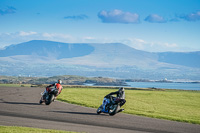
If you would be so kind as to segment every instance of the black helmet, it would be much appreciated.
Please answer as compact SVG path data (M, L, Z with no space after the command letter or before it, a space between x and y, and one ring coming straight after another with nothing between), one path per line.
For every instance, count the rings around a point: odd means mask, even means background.
M125 91L124 87L120 87L118 91Z

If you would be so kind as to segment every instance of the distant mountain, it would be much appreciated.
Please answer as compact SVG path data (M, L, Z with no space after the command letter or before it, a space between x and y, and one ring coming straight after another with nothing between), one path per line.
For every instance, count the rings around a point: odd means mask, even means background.
M136 78L157 79L161 78L176 79L180 78L191 79L200 79L200 52L188 52L190 53L171 52L155 53L143 51L135 49L123 44L119 43L107 43L103 44L95 43L64 43L40 40L31 41L9 46L2 50L0 50L0 75L6 75L13 76L22 75L43 76L66 75L94 76L114 77L121 78L119 77L128 78Z
M180 65L189 67L193 67L200 68L200 51L196 51L198 52L182 52L184 53L176 52L169 52L157 53L159 58L158 57L158 61L172 64Z
M7 47L3 50L0 51L0 57L4 57L20 55L34 55L48 57L54 57L57 59L69 58L82 56L90 54L94 49L93 47L87 44L72 44L56 42L40 40L35 40L31 41L23 43L16 45L12 45Z

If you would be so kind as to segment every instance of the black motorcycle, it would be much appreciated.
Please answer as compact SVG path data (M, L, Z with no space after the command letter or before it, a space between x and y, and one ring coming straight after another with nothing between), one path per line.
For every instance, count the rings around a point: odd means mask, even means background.
M52 104L50 103L54 101L56 96L58 92L59 91L55 88L47 88L46 90L47 92L45 94L41 93L42 96L40 102L39 100L39 104L42 104L44 101L46 105Z

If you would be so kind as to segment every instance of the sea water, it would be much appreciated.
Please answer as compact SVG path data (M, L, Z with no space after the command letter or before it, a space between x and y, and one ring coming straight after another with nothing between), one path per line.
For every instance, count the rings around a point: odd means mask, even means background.
M175 89L190 90L200 90L200 83L186 82L126 82L128 86L138 88L154 88L169 89Z

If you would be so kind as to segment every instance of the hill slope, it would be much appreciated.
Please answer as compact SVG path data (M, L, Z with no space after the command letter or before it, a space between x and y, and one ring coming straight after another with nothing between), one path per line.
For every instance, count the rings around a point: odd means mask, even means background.
M3 50L0 51L0 57L4 57L20 55L30 55L47 57L56 58L56 59L69 58L75 57L82 56L89 54L93 51L94 51L94 48L87 44L72 44L56 42L40 40L35 40L31 41L23 43L16 45L12 45L7 47Z
M163 62L169 63L172 64L180 65L184 66L193 67L200 68L200 51L196 51L198 52L187 52L183 53L177 52L169 52L157 53L159 58L158 57L158 61Z

